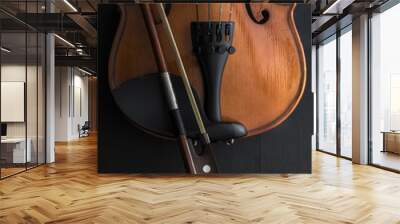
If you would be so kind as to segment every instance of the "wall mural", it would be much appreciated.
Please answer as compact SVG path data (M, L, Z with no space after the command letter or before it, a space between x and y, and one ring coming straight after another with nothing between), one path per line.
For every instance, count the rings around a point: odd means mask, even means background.
M296 4L246 3L211 3L207 4L134 4L119 5L114 11L118 11L119 17L108 56L107 81L114 103L134 128L166 141L177 140L180 149L180 154L186 171L193 174L202 174L218 172L218 159L214 148L219 144L236 145L235 141L252 141L282 125L295 111L303 97L307 84L307 59L301 38L297 29L295 18ZM305 16L307 10L301 5Z

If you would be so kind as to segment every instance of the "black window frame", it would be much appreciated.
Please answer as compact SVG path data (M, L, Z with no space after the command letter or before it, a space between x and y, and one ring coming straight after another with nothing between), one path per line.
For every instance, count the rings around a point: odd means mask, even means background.
M316 59L316 120L316 150L324 153L342 158L349 160L352 160L352 158L342 155L341 150L341 125L340 110L341 96L340 98L341 93L340 88L341 74L340 59L341 61L340 54L340 42L341 36L348 32L352 32L352 22L324 39L320 40L316 45L315 57ZM331 41L336 41L336 59L335 63L336 63L336 153L329 152L319 147L319 109L320 111L319 94L320 91L319 86L319 76L320 78L319 69L320 64L319 57L319 48L322 43L325 44Z
M0 46L2 46L2 35L5 33L15 33L19 32L25 34L25 94L24 110L25 134L25 165L24 169L6 176L2 175L2 169L0 165L0 181L5 179L38 167L47 163L47 114L46 110L47 106L47 58L47 33L39 30L33 27L19 19L5 9L0 6L0 13L4 14L17 23L20 23L24 30L20 30L12 32L8 32L3 30L0 22ZM36 112L36 135L35 137L37 142L36 153L36 160L34 164L30 163L28 167L27 156L28 133L27 129L28 125L27 108L27 71L29 63L28 62L28 34L32 34L36 36L36 94ZM39 71L38 66L40 65L39 60L39 38L40 34L43 34L42 44L44 44L41 57L43 62L42 73L42 79L44 91L43 93L44 99L42 99L43 104L42 106L44 110L43 122L43 150L43 162L39 162L39 114L39 84L38 79ZM25 4L25 10L26 12L28 3L36 3L36 11L39 12L39 3L43 3L46 1L40 0L29 1L25 0L20 2ZM2 53L0 53L0 68L3 64ZM0 159L1 157L2 147L0 143ZM0 70L0 83L1 81L1 68ZM1 96L0 98L0 111L1 109ZM1 120L1 114L0 117L0 124ZM47 6L46 11L47 13Z

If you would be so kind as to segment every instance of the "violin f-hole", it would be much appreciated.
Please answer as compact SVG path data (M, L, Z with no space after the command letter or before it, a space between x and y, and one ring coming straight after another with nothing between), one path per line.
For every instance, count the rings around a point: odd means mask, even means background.
M245 3L245 5L247 13L254 23L259 24L261 25L266 23L269 19L269 13L267 9L263 9L261 12L262 18L259 20L257 19L253 13L253 11L250 3Z

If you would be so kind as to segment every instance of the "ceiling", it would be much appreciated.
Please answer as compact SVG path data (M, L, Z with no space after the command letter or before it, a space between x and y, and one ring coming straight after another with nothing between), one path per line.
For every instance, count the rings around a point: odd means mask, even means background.
M58 35L55 39L56 52L56 64L59 63L66 65L86 67L89 70L95 70L96 64L96 23L97 5L103 1L99 0L48 0L46 5L46 0L0 0L0 20L1 40L2 46L12 51L8 52L2 51L2 60L14 63L35 60L43 45L38 43L45 37L40 35L37 42L36 34L44 32L54 32Z
M1 42L3 47L11 51L9 52L2 52L2 61L17 62L25 62L27 56L28 61L32 60L36 60L37 55L42 55L45 47L44 44L44 35L36 33L28 33L26 36L25 33L2 33L1 38Z
M135 2L131 0L48 0L47 8L45 0L1 0L0 5L0 17L3 45L13 49L14 54L23 54L25 43L24 33L27 28L31 32L55 32L62 38L56 38L56 55L61 57L65 60L71 59L71 63L77 63L78 59L85 60L89 58L93 65L90 69L95 69L96 51L97 23L97 6L102 3ZM327 35L330 28L334 27L337 21L349 16L355 16L367 10L375 8L388 0L270 0L270 2L301 2L310 4L313 11L313 19L312 29L314 42ZM28 53L33 52L35 48L34 44L28 40ZM62 62L69 64L66 60Z

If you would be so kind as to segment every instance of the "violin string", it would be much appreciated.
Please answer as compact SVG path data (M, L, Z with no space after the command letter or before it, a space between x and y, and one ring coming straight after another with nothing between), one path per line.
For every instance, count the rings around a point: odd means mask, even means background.
M229 21L231 21L233 9L233 3L230 3L230 7L229 16Z
M233 3L231 1L230 6L229 14L229 18L228 22L232 22L233 7ZM227 30L225 30L226 35L225 36L226 41L229 41L230 39L229 31L228 33ZM230 30L230 26L229 24L226 28L227 29L228 27Z
M221 22L222 10L222 1L220 1L219 6L219 23L221 26Z
M219 2L219 19L218 19L219 21L217 29L217 35L221 35L222 25L222 19L221 21L222 13L222 0Z
M198 23L199 21L199 8L198 1L196 1L196 6L195 4L196 8L196 19Z
M211 31L211 4L209 0L208 2L208 32L210 35Z

